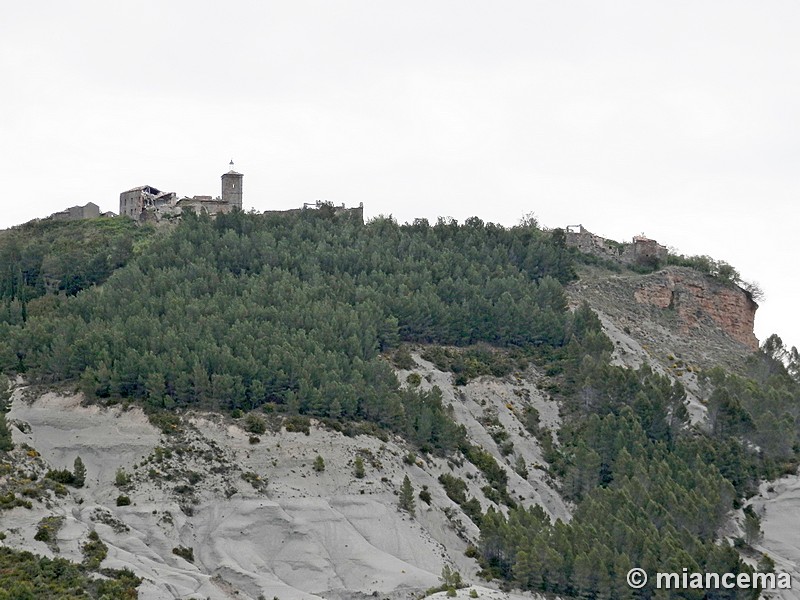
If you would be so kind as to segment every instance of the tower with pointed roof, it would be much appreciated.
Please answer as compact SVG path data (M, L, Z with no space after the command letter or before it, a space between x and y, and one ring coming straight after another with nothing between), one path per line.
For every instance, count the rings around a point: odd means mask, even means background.
M234 170L234 164L232 159L229 164L230 170L221 176L222 184L221 198L223 203L242 210L242 190L243 174L239 173Z

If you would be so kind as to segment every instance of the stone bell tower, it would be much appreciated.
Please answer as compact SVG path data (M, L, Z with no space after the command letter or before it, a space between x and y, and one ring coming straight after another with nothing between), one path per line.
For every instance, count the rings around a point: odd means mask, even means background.
M222 184L221 198L223 202L242 210L242 188L243 174L239 173L234 170L234 164L231 159L230 165L230 170L221 176Z

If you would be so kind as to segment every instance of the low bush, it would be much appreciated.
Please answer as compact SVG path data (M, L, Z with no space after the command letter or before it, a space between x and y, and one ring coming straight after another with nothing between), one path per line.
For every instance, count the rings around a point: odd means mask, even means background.
M70 470L66 469L59 470L49 470L46 475L46 478L50 479L56 482L68 485L74 484L75 480L74 474Z
M172 553L178 556L191 563L194 563L194 558L193 549L182 546L178 546L172 549Z
M314 471L319 472L323 472L325 469L325 462L322 456L318 455L317 456L314 461L313 466Z
M87 569L94 570L98 569L103 560L107 557L108 549L106 545L101 541L96 531L91 531L88 536L89 540L81 548L84 558L83 564Z
M181 423L180 417L174 413L165 411L158 411L148 413L148 418L151 424L166 434L173 434L179 432Z
M124 488L131 484L131 476L126 472L124 468L118 468L116 472L115 479L115 486L119 488Z
M303 415L290 415L285 418L283 424L287 432L301 432L307 435L310 435L310 419Z
M244 430L253 434L262 434L266 432L267 426L266 421L260 416L251 413L246 416L244 420Z

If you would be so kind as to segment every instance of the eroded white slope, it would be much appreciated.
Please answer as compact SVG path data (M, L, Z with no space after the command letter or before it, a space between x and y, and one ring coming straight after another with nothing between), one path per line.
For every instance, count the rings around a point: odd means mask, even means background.
M752 500L752 506L761 519L763 537L759 544L755 545L756 549L772 558L776 565L776 572L785 572L792 575L793 590L783 590L775 593L772 597L797 600L800 596L800 476L796 474L762 484L759 495Z
M547 465L537 440L525 430L521 420L525 406L532 406L539 412L541 426L555 432L560 426L558 404L536 387L537 374L532 368L524 377L516 375L502 379L483 377L459 387L453 385L451 375L440 371L431 363L414 354L415 361L419 366L412 371L421 376L420 388L428 390L437 385L442 391L443 402L452 406L455 420L465 426L469 439L491 453L501 465L505 465L509 480L509 490L513 498L524 504L537 504L542 506L553 519L570 520L569 509L552 486L546 471ZM513 452L505 457L491 435L492 423L499 423L513 445ZM528 468L528 476L523 478L512 468L518 455L523 458ZM482 500L479 486L469 484L480 480L477 477L468 481L471 494ZM404 382L411 371L398 371L398 378ZM478 474L475 468L471 474ZM488 503L482 502L485 509Z
M403 459L410 449L397 437L384 442L369 436L350 437L312 426L308 435L284 431L262 434L257 444L237 426L215 415L195 415L182 438L160 434L139 409L83 407L78 396L44 395L28 403L19 389L13 396L9 418L25 424L26 434L14 428L14 442L36 448L49 468L70 468L78 454L87 466L87 486L80 490L70 488L67 498L34 501L32 511L21 507L0 514L0 529L9 533L4 544L52 556L53 548L33 540L39 521L48 515L65 517L57 541L59 555L78 562L89 531L96 530L110 551L103 567L128 568L145 580L140 589L140 599L222 598L364 598L376 592L383 598L406 598L436 584L445 563L459 570L467 580L475 581L476 563L463 555L468 543L477 541L479 530L446 495L437 480L441 472L453 473L468 482L470 495L479 499L485 509L491 505L480 490L487 482L473 465L429 457L408 465ZM529 464L530 476L523 480L509 466L509 489L524 505L540 501L552 515L568 519L569 513L536 465L544 465L538 445L521 427L508 406L536 401L545 421L557 426L557 411L525 380L474 382L462 390L452 387L450 377L422 361L419 371L441 386L445 397L476 442L494 454L502 464L506 461L481 422L488 409L508 428L516 450ZM416 516L397 510L397 493L404 476L408 475L417 493L426 485L432 496L430 507L417 498ZM113 483L119 467L133 475L131 488L120 491ZM353 461L358 454L365 458L366 477L359 479L353 473ZM193 549L193 563L172 552L178 546ZM116 507L116 498L122 491L132 499L131 506ZM317 455L324 457L326 470L317 473L312 466ZM188 472L200 473L200 480L189 484ZM257 485L241 479L245 472Z

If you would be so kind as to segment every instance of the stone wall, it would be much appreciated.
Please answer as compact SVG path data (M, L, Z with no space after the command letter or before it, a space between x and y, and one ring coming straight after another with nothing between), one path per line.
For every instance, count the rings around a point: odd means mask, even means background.
M363 203L360 203L358 207L348 208L343 204L338 206L318 201L315 203L307 203L301 208L282 210L267 210L262 214L269 215L281 215L299 213L310 210L320 210L327 211L332 215L347 215L351 218L363 223Z
M626 265L641 265L654 266L666 259L668 252L667 248L654 240L641 236L635 236L631 243L620 243L592 233L580 225L575 226L568 226L565 231L566 242L568 246L577 248L581 252Z
M210 215L215 215L221 213L228 213L232 211L235 206L219 198L212 199L210 196L195 196L191 198L185 198L178 201L176 206L177 210L175 214L180 214L185 211L189 210L198 214L207 213Z
M83 206L74 206L53 214L49 217L55 220L78 220L96 218L100 216L100 210L97 204L90 202Z
M582 225L568 227L565 232L567 246L574 247L586 254L590 254L611 260L620 261L624 249L624 245L614 241L608 240L585 229Z

